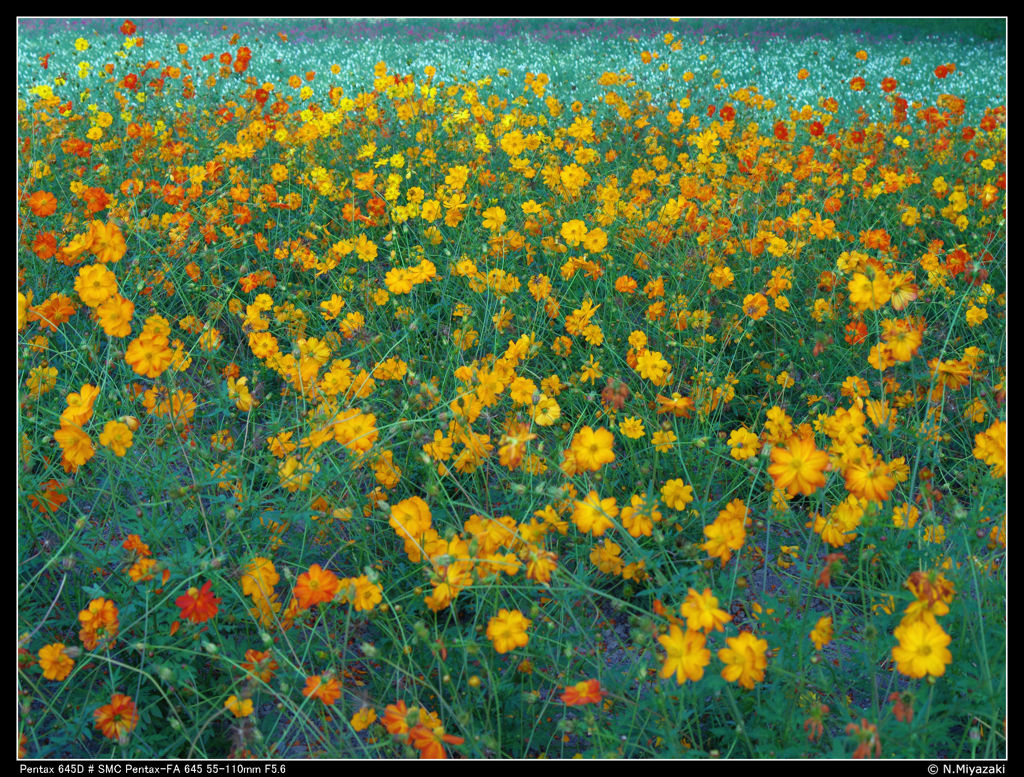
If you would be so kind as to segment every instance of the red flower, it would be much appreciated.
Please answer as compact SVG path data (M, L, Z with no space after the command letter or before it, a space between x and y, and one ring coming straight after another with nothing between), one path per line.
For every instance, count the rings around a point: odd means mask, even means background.
M939 65L934 69L934 74L936 77L941 79L946 77L949 71L945 65Z
M589 679L591 680L582 681L572 686L567 686L564 693L560 697L563 702L568 706L580 706L588 704L595 704L600 703L602 698L607 692L602 690L598 679Z
M724 121L731 121L735 118L736 112L734 108L731 104L725 104L719 112L720 118Z
M119 29L122 34L126 36L129 36L135 33L137 28L135 24L131 20L126 20L120 27Z
M181 610L181 617L194 623L200 623L210 619L217 614L221 599L213 596L211 589L211 582L207 581L200 589L190 588L187 593L177 598L175 603Z
M774 126L774 136L781 141L787 140L788 136L788 131L784 122L778 121Z

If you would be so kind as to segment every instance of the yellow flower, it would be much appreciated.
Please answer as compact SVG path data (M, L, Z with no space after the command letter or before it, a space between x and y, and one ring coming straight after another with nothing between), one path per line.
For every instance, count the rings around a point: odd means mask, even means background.
M358 732L366 729L377 719L377 715L375 711L372 707L363 706L354 714L350 720L350 724L354 730Z
M556 400L546 394L541 393L538 400L531 409L531 415L534 423L540 426L551 426L560 417L561 413L560 408Z
M700 546L712 557L719 557L723 567L730 559L733 551L738 551L743 545L745 541L745 523L746 508L741 499L735 499L720 512L713 523L704 527L703 532L708 540Z
M62 426L82 426L91 418L95 402L99 395L99 389L89 384L83 384L80 391L70 393L67 397L67 408L61 413L60 420Z
M975 446L972 452L975 458L989 465L992 477L1000 478L1005 476L1006 470L1006 448L1007 434L1005 421L994 422L986 431L975 434Z
M847 285L850 293L849 301L860 310L877 310L890 300L892 288L890 278L883 271L877 271L872 269L874 275L873 279L862 273L855 273Z
M60 446L63 452L63 463L65 470L69 472L74 471L92 458L95 452L91 439L80 427L73 425L69 426L63 426L54 433L54 438Z
M483 226L487 229L493 231L498 230L505 222L507 217L505 211L500 207L495 207L487 208L482 214L484 219Z
M879 457L869 448L861 447L860 456L849 464L844 471L845 483L847 490L856 497L876 502L881 502L888 499L891 491L895 488L896 482L890 477L887 463Z
M669 451L674 443L678 440L673 431L667 431L659 430L652 435L651 439L651 443L658 452L665 453Z
M500 609L497 616L490 619L486 632L487 636L492 642L495 649L498 653L505 653L520 647L525 647L529 640L527 629L531 626L531 621L523 616L519 610Z
M252 597L256 601L273 595L274 586L278 583L280 577L270 559L262 557L254 557L245 567L240 581L244 595Z
M675 674L678 684L683 684L686 679L697 681L703 677L704 669L710 662L710 650L706 648L705 636L701 632L688 629L685 633L673 623L669 628L669 634L660 636L658 641L666 650L665 662L659 673L662 678L667 678Z
M41 648L39 652L39 664L43 671L44 678L59 681L63 681L70 673L74 665L74 661L68 653L68 650L63 643L52 643Z
M575 501L575 509L572 516L573 521L581 531L599 536L614 525L611 519L618 515L618 510L614 496L601 500L596 491L591 490L583 501Z
M732 457L738 461L745 460L751 458L757 454L759 447L759 438L744 427L739 428L741 429L733 430L730 434L728 442L731 449L730 453Z
M108 421L105 426L99 438L100 443L104 446L111 449L117 456L122 457L126 454L127 450L132 446L133 436L132 432L128 425L119 421Z
M631 439L637 439L641 438L645 435L645 431L643 423L639 418L633 417L625 417L619 424L619 431L625 436Z
M686 485L682 479L676 478L666 482L661 491L662 499L666 505L677 511L685 510L688 505L693 501L693 491L692 486Z
M763 681L767 661L766 656L768 646L766 640L756 638L752 632L742 631L737 638L726 638L728 647L719 650L717 657L726 664L720 674L727 682L736 682L748 689L752 689L757 682Z
M810 633L810 639L814 642L816 650L821 650L825 644L831 641L833 634L833 624L831 616L824 616L818 620L814 628Z
M612 448L614 441L613 435L606 429L602 427L595 430L587 425L574 436L571 447L578 469L582 471L597 471L605 464L614 461L615 457Z
M96 307L105 301L111 296L117 292L117 280L115 275L102 264L82 266L79 271L75 281L74 288L84 303L90 307Z
M231 695L224 701L224 707L232 712L236 718L248 717L253 711L253 701L250 699L245 699L239 700L236 695Z
M920 678L926 675L943 676L946 665L952 663L952 656L947 646L951 641L951 637L945 633L932 614L925 612L921 618L909 623L904 622L894 630L894 635L900 644L891 650L899 672L913 678Z
M705 588L703 592L699 594L695 589L689 588L687 597L680 609L682 615L687 618L687 629L709 633L713 630L724 631L724 624L732 620L732 616L718 608L718 599L713 596L710 588Z

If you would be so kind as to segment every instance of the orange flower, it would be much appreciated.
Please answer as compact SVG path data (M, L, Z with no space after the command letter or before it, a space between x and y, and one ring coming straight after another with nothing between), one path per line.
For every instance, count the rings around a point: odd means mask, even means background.
M761 319L767 314L768 308L768 302L766 297L760 293L748 295L744 298L742 308L744 313L755 321Z
M410 710L406 706L404 700L399 700L395 705L387 705L385 709L385 714L381 721L389 733L395 735L406 734L409 730L408 719Z
M849 724L846 729L847 734L852 736L858 741L858 746L853 755L854 759L869 757L873 747L876 757L881 756L881 745L876 726L868 723L867 720L862 718L860 727L853 723Z
M111 696L111 702L95 710L94 715L96 722L96 728L106 737L124 744L128 741L128 734L135 729L139 721L139 715L135 704L130 697L116 693Z
M887 699L894 703L893 710L893 714L896 719L901 722L911 723L913 719L913 696L908 692L901 693L895 690Z
M674 392L671 399L658 395L656 401L658 406L657 413L662 414L671 412L675 417L688 418L695 408L695 402L689 397L683 397L678 392Z
M317 604L330 602L340 589L340 581L332 571L322 569L318 564L313 564L307 573L300 574L295 585L293 593L297 600L300 609L305 610Z
M28 204L34 215L38 217L45 217L51 215L56 211L57 201L55 197L52 193L43 191L37 191L28 198Z
M269 683L279 666L272 656L270 651L258 651L250 649L245 652L245 661L241 662L241 667L255 677L257 677L265 683Z
M442 743L457 745L464 743L464 738L446 734L443 728L439 726L432 728L422 724L418 724L409 730L409 743L419 750L421 759L445 759L446 755Z
M41 484L42 492L35 494L30 494L28 497L34 508L43 513L53 513L64 503L68 501L68 497L59 491L62 486L60 482L54 479L51 479Z
M810 715L804 722L804 728L808 733L808 740L812 742L817 738L821 737L824 730L823 725L824 717L829 711L829 707L823 704L815 706Z
M831 584L832 575L841 570L841 562L846 560L846 555L839 553L831 553L826 556L824 560L825 563L815 583L815 587L820 585L828 588Z
M306 687L303 691L303 696L318 698L327 706L332 706L341 694L340 686L336 678L330 676L325 680L319 675L315 675L307 678Z
M601 689L598 679L590 679L578 683L572 686L567 686L564 693L560 697L563 702L568 706L580 706L588 704L596 704L601 702L602 698L607 692Z
M794 435L787 440L786 447L774 447L771 452L772 463L767 469L774 481L777 489L786 491L792 497L798 493L809 495L825 484L824 470L829 466L828 454L816 448L813 438Z
M100 598L91 601L86 609L79 613L79 620L82 625L79 636L85 647L90 650L94 649L101 638L109 638L115 636L119 631L118 609L112 601Z
M69 320L76 311L73 299L63 294L54 293L42 303L29 309L26 321L41 321L40 326L56 332L59 325Z
M307 697L316 698L331 706L341 697L341 688L338 684L337 679L328 675L326 681L322 675L312 675L306 678L306 687L302 689L302 695Z
M97 221L92 224L91 230L93 237L90 249L100 263L116 263L126 254L127 248L123 234L117 224L113 222L104 223Z
M108 336L115 337L125 337L131 333L131 322L134 312L134 303L124 298L118 293L114 293L96 308L96 314L101 327Z

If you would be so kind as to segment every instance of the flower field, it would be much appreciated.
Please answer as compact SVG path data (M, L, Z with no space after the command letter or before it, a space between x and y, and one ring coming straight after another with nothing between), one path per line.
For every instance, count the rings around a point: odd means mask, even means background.
M20 20L18 47L18 749L27 758L1006 758L1006 40L977 19L973 29L886 34L886 24L673 20Z

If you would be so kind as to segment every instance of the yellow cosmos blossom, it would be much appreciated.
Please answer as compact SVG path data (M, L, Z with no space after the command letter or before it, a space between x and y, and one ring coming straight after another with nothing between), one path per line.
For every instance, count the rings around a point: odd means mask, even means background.
M728 647L719 650L718 657L726 665L720 674L727 682L736 682L745 688L752 689L756 683L763 681L767 662L766 656L768 645L766 640L756 638L752 632L742 631L737 638L726 638Z
M946 666L953 662L952 655L948 648L952 638L942 628L931 613L926 613L923 617L908 623L903 623L895 629L894 635L900 643L892 649L892 657L897 663L897 671L912 678L921 678L927 675L940 676L944 674Z
M43 671L44 678L49 680L62 681L69 675L74 666L74 660L70 654L73 649L66 648L63 643L52 643L41 648L38 654L40 667Z
M252 699L239 699L236 695L231 695L224 701L224 707L230 711L236 718L241 718L246 717L252 714L254 707Z
M658 637L659 643L665 648L667 655L659 674L663 679L675 675L678 684L682 685L686 680L697 681L703 677L704 669L710 662L711 654L706 645L706 639L703 633L688 628L685 633L673 623L669 628L669 634Z
M690 588L687 596L680 608L680 612L687 620L688 629L709 633L714 630L724 631L724 625L732 620L732 616L718 608L719 600L713 596L710 588L705 588L701 594L694 589Z
M532 622L528 619L518 610L501 609L497 616L491 618L486 629L487 636L498 653L505 653L526 646L529 640L527 632Z
M599 536L614 525L611 519L618 515L615 497L609 497L601 500L596 491L590 491L583 501L576 501L572 519L580 531Z
M584 426L574 437L570 447L576 461L577 467L582 470L597 471L605 464L614 461L615 455L612 449L614 442L614 436L606 429L602 427L595 430L588 426Z
M814 642L816 650L822 650L825 644L831 641L833 634L832 616L824 616L818 620L815 626L810 633L810 639Z

